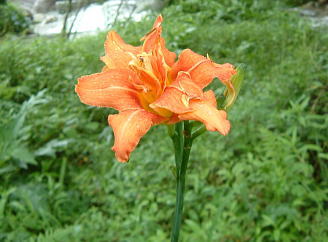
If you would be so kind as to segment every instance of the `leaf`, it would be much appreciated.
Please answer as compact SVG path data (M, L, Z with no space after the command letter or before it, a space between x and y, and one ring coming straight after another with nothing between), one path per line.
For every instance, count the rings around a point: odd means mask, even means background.
M12 172L16 170L18 168L15 166L10 164L8 165L7 165L3 168L0 169L0 176L4 174Z
M318 157L319 155L319 159L320 158L327 160L328 160L328 153L319 153Z
M3 193L2 194L0 200L0 219L2 219L4 217L5 213L6 204L10 195L11 194L17 189L15 188L10 188L10 189L6 191Z
M189 219L188 218L185 222L187 226L185 227L189 227L191 231L192 231L202 238L205 242L207 239L207 235L205 231L203 230L201 226L194 221Z
M71 139L63 140L54 139L47 143L42 147L37 150L36 150L34 154L37 156L49 156L53 157L55 156L55 152L60 148L66 147L72 141Z
M22 168L27 168L27 165L25 164L30 164L37 165L37 162L35 161L33 153L30 152L25 146L21 145L15 147L12 152L12 157L21 161L22 162L21 165Z
M263 221L263 226L274 226L275 223L273 219L270 217L266 215L262 215Z

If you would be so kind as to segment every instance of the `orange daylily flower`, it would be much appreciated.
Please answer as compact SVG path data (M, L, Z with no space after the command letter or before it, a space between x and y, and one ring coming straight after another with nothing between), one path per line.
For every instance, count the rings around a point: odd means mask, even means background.
M109 31L105 44L105 55L100 59L106 64L101 72L79 78L75 90L83 103L93 106L115 108L120 114L109 115L108 121L114 132L115 138L113 149L119 161L125 162L129 159L130 153L134 150L142 136L144 136L152 126L163 123L171 124L184 120L195 120L204 123L208 131L217 131L223 135L229 133L230 125L225 111L217 109L217 102L213 91L202 91L216 76L226 87L233 94L234 88L231 82L231 77L237 72L231 64L216 64L208 58L195 53L189 49L183 50L176 62L176 54L166 49L164 40L161 36L163 19L160 15L156 20L151 31L142 38L143 42L142 46L135 47L124 42L116 32Z

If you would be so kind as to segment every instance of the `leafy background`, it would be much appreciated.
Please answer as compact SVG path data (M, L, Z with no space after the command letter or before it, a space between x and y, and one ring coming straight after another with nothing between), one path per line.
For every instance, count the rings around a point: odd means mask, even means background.
M328 27L313 28L307 19L302 18L290 8L306 1L181 0L172 2L161 12L165 18L164 33L169 49L179 52L186 47L204 55L208 52L212 59L220 63L246 64L245 81L238 100L229 115L232 125L231 133L225 137L212 133L207 133L196 140L193 146L187 180L184 215L181 239L187 241L328 241L328 172L327 168L328 86ZM107 115L114 110L91 107L81 104L73 89L79 76L100 71L102 66L98 56L103 55L103 44L106 33L68 41L60 38L30 38L22 36L5 35L0 44L0 227L0 241L165 241L169 239L171 219L175 200L175 179L171 171L174 165L173 148L164 126L155 127L143 138L128 164L117 163L110 149L113 143L112 130L107 124ZM140 45L139 38L148 31L157 13L137 22L118 22L115 28L129 44Z

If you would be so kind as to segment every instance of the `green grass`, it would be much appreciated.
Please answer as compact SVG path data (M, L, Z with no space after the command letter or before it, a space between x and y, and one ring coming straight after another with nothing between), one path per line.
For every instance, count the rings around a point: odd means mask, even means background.
M225 138L216 133L205 133L193 145L187 179L184 216L181 238L185 241L328 241L328 214L327 127L328 35L325 28L312 29L307 21L288 11L280 4L266 3L249 5L236 1L228 8L225 0L220 6L214 1L196 5L190 0L164 9L164 34L170 49L179 51L189 48L203 55L209 54L214 61L246 65L245 80L239 97L229 115L232 125L231 133ZM68 41L55 38L3 39L0 45L0 116L0 241L165 241L169 239L171 219L175 200L175 179L171 171L174 166L173 148L164 126L155 127L143 138L128 164L117 163L110 148L114 138L107 124L107 115L114 110L90 107L80 103L74 89L77 77L100 71L102 66L99 58L103 53L104 34ZM154 17L150 16L141 23L120 23L116 29L129 43L139 44L138 39L149 30ZM25 157L17 156L16 146L28 153ZM10 153L5 150L9 137L14 148ZM22 113L27 113L22 122L19 118ZM218 88L218 80L211 87Z

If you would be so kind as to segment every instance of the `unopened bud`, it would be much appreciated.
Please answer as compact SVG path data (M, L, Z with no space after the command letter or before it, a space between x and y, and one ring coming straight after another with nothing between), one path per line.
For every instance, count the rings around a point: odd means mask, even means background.
M229 109L234 103L237 98L238 95L244 78L244 68L242 67L238 67L237 69L237 73L234 75L233 76L231 80L231 85L232 83L233 88L226 88L224 92L225 99L224 101L224 105L223 105L225 110Z

